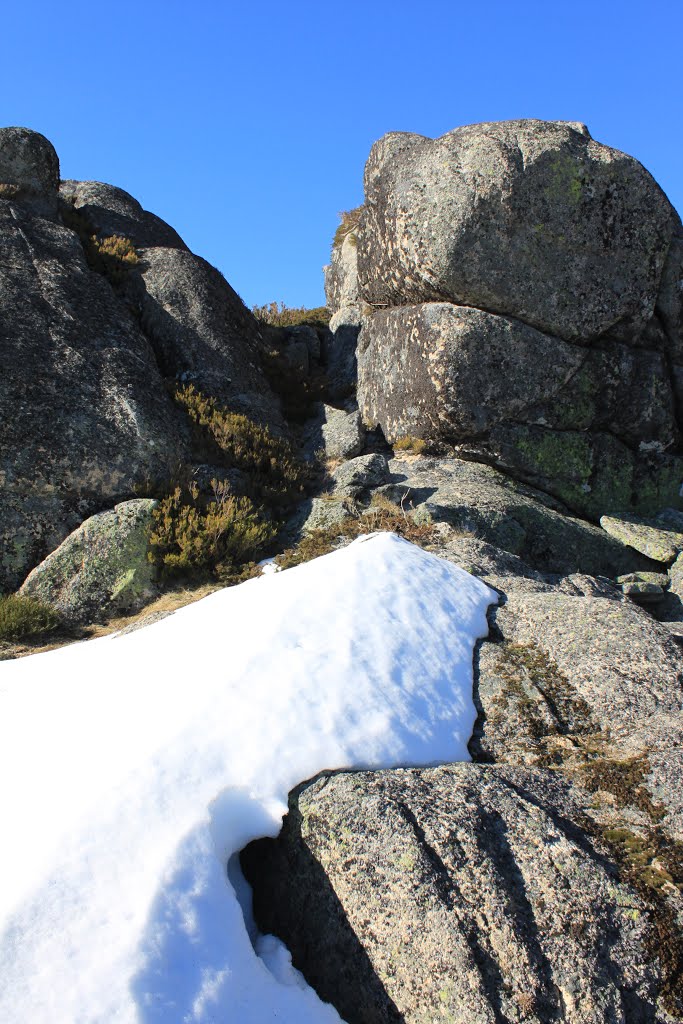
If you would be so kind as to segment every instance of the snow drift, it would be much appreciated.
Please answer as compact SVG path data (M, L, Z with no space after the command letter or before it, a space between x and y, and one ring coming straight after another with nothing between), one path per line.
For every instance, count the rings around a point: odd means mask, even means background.
M255 941L264 958L257 957L226 869L230 857L252 839L278 833L290 788L324 769L428 764L468 759L466 744L476 716L471 694L474 641L487 634L486 609L496 596L478 579L392 535L359 538L352 546L296 568L221 591L138 632L91 641L0 665L0 771L4 825L0 872L1 970L0 1019L10 1022L100 1024L238 1021L245 1024L274 1020L302 1024L340 1019L286 966L286 952L261 938Z

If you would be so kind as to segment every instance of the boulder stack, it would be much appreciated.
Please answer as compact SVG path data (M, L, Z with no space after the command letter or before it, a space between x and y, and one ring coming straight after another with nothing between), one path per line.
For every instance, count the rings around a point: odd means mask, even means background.
M637 160L592 140L585 125L528 120L465 126L434 140L406 133L391 133L374 144L365 170L365 203L355 232L359 305L365 314L358 344L358 395L365 423L381 427L390 442L407 435L463 444L476 455L557 496L575 511L595 517L610 511L646 511L679 503L683 474L678 413L683 364L681 325L681 223L665 194Z

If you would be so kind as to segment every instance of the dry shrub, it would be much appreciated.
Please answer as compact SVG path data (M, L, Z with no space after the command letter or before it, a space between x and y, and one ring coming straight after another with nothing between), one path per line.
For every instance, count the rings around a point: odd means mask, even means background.
M363 208L362 205L348 211L341 211L339 214L340 222L336 230L333 241L332 248L333 252L342 245L345 238L357 229Z
M0 641L15 641L33 636L37 636L54 631L60 625L60 619L56 611L43 603L31 597L15 595L0 596Z
M307 325L317 328L328 326L331 314L327 307L308 308L304 307L289 307L282 303L273 302L260 306L256 305L252 307L252 312L258 321L274 327L289 327Z
M308 478L308 470L297 458L291 445L283 439L275 437L268 429L257 424L244 415L232 413L222 408L214 398L202 395L192 384L176 389L174 396L199 432L199 441L207 437L219 450L222 461L227 468L237 468L248 474L258 497L275 507L285 506L300 495Z
M196 487L184 491L179 487L169 496L161 500L153 513L149 558L168 575L189 574L193 575L212 574L221 579L249 578L254 573L253 563L274 536L274 528L265 520L249 498L230 495L226 484L213 480L214 498L208 501L202 500Z

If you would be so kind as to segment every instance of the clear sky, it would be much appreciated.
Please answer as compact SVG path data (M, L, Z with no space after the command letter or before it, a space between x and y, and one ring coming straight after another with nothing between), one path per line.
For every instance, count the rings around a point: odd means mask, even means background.
M406 130L434 137L462 124L523 117L585 121L596 139L636 156L654 175L679 211L683 210L683 3L679 0L542 0L345 2L220 2L213 0L119 0L115 3L19 0L2 6L0 59L0 124L27 126L42 132L55 144L64 177L107 181L128 190L146 207L172 223L193 250L220 268L248 305L278 300L294 306L323 304L322 265L327 261L338 212L362 202L362 171L372 142L388 130Z

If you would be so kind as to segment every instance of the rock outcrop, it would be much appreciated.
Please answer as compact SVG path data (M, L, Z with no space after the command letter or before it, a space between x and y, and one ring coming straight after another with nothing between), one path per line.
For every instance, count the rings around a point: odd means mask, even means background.
M30 570L90 514L163 484L190 455L188 422L170 397L167 382L190 382L234 409L283 429L279 404L260 368L260 335L257 323L218 271L191 253L171 227L144 211L126 192L98 183L64 182L59 198L59 158L48 141L38 133L13 128L0 130L0 535L0 589L15 589ZM97 271L90 265L102 239L125 232L128 262L113 260L115 277Z
M683 475L678 414L681 388L680 219L656 183L636 160L593 141L584 126L561 122L517 121L460 128L436 140L393 132L374 145L365 173L366 200L355 235L359 300L375 310L364 318L358 344L358 399L366 424L380 426L390 442L409 435L467 445L479 457L556 496L577 512L596 518L610 512L653 510L680 503ZM341 256L332 282L341 278Z
M35 598L57 610L62 620L69 624L87 624L118 614L135 612L148 603L156 594L156 570L148 559L150 529L153 510L158 503L152 499L135 499L117 505L112 509L89 518L29 574L19 592L23 596Z
M653 928L644 899L633 885L620 879L609 846L576 827L583 808L573 789L554 774L532 769L461 764L431 769L339 775L323 778L295 796L279 840L254 843L241 857L247 878L255 884L255 912L261 926L281 936L322 998L333 1003L347 1024L448 1021L471 1024L517 1021L601 1024L605 1021L654 1020L663 974L661 962L652 950Z

